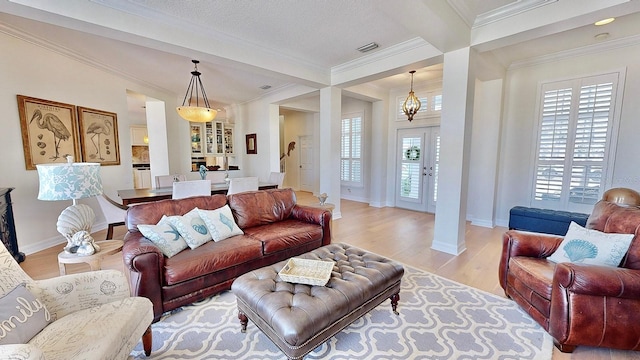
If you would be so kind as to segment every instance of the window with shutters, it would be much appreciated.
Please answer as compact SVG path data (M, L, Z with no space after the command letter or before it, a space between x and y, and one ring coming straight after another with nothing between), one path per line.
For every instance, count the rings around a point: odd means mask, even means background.
M615 114L616 104L616 94L619 73L610 74L543 84L541 90L539 127L533 197L535 201L545 202L548 207L571 210L576 209L583 205L594 205L601 197L605 183L609 150L614 125L619 115Z
M341 181L343 185L351 185L362 186L362 162L363 164L362 153L363 121L362 113L343 115L341 130Z

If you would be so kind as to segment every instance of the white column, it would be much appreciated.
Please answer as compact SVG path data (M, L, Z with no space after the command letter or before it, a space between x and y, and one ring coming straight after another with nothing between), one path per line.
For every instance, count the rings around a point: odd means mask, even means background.
M337 219L341 217L340 203L340 175L341 119L341 101L342 89L335 87L328 87L320 90L320 123L319 150L320 154L319 158L320 162L319 167L319 193L327 193L328 197L328 202L335 204L335 208L333 212L333 218Z
M467 193L468 189L468 174L471 125L473 113L473 102L475 78L471 68L471 49L467 47L444 54L443 85L443 103L440 130L441 141L440 146L439 174L434 234L432 249L456 255L462 253L466 248L464 237Z
M165 103L161 101L152 101L146 101L146 111L147 129L149 140L149 154L151 169L152 188L155 188L155 176L170 174L167 128L167 121L165 111ZM187 121L180 119L180 121Z
M382 101L377 101L372 103L372 116L370 152L372 161L370 163L371 172L370 173L370 200L369 205L375 207L383 207L386 196L386 162L379 159L387 159L387 149L388 127L384 117L387 112L386 102Z

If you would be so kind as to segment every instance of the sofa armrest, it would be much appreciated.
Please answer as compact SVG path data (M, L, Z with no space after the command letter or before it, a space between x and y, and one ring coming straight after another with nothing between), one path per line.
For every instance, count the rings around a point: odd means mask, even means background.
M303 221L309 223L313 223L321 225L323 231L323 235L322 246L327 245L331 243L331 233L330 224L332 215L330 211L325 209L307 206L299 205L296 204L292 210L292 217L297 220Z
M559 290L576 294L619 298L640 299L640 270L636 270L616 267L591 265L568 263L560 263L556 265L554 273L554 290Z
M507 278L510 257L521 256L539 258L545 258L551 255L557 248L563 240L561 236L513 230L509 230L503 234L502 252L499 267L499 279L501 287L506 290Z
M5 345L0 345L0 359L6 359L35 360L45 360L44 353L40 349L33 345L27 344L9 344Z
M35 288L30 288L45 305L54 319L59 319L70 313L129 297L129 287L126 278L122 272L115 270L102 270L98 271L66 275L43 280L35 281Z
M129 232L125 237L125 242L123 248L123 256L124 262L129 271L129 279L132 296L142 296L148 298L153 303L154 315L154 322L159 320L163 312L162 290L163 278L163 271L165 258L164 255L156 245L139 233L133 232Z

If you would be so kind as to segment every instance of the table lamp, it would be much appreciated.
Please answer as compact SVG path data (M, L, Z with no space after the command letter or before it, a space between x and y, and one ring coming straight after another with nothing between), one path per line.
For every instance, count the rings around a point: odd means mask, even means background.
M76 200L99 195L103 193L100 175L100 163L73 163L73 156L67 156L67 163L42 164L36 165L39 177L39 190L38 199L47 201L72 200L73 204L62 211L57 222L57 231L66 238L68 242L64 249L65 252L80 255L90 255L100 250L90 234L95 218L94 211L86 204L77 204Z

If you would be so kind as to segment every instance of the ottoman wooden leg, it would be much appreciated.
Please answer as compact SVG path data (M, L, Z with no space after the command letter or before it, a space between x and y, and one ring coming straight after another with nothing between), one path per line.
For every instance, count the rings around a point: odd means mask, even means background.
M246 332L247 325L248 323L248 319L246 315L243 312L239 311L238 314L238 319L240 320L241 326L241 332L244 333Z
M399 294L400 293L396 293L396 294L391 295L390 300L391 300L392 310L394 314L399 315L399 314L397 311L397 307L399 299L400 299Z

